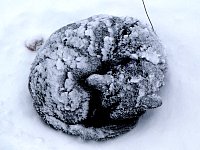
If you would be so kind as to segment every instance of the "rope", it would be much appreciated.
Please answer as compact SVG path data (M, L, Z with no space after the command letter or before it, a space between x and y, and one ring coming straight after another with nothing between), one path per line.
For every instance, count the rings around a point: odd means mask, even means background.
M154 29L153 25L148 14L145 4L144 0L142 0L145 12L149 21L151 26L154 33L156 34L155 30Z

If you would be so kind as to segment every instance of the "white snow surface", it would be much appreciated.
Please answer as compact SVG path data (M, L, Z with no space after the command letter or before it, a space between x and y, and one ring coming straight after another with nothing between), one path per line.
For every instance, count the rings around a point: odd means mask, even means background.
M200 93L200 52L199 48L200 36L200 5L199 0L153 0L145 1L152 21L155 29L162 42L165 46L168 64L168 70L166 80L166 84L162 89L160 93L163 99L163 105L155 110L148 111L139 121L136 128L124 135L106 142L85 142L76 137L72 137L61 132L58 132L44 124L37 114L33 107L31 98L28 89L28 79L30 68L36 53L26 49L24 45L27 40L42 36L46 39L56 30L72 22L84 19L97 14L106 14L118 16L129 16L137 18L148 23L141 1L123 0L90 0L90 1L76 0L0 0L0 99L0 150L77 150L81 149L94 150L99 150L103 149L108 150L127 150L131 149L138 150L196 150L200 148L200 99L199 101ZM58 68L63 66L58 62Z

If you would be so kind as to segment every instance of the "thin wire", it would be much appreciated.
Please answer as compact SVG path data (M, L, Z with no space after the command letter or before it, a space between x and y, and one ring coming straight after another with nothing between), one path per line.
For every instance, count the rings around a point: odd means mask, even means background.
M155 32L153 33L156 33L154 29L153 25L148 14L144 1L145 0L142 0L145 12L149 21L153 31Z

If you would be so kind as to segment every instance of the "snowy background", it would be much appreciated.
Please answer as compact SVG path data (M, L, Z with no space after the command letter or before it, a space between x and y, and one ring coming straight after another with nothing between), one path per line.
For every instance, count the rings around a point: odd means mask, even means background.
M141 118L136 128L126 134L115 139L104 142L84 142L78 138L69 136L51 129L42 122L33 108L30 95L27 86L30 67L36 53L27 50L24 46L25 40L30 40L37 36L42 36L46 39L56 30L65 25L75 21L87 18L93 15L102 14L106 14L120 16L131 16L148 23L141 0L91 0L89 1L77 0L0 0L0 150L77 150L81 149L94 150L127 150L131 149L138 150L196 150L200 148L200 98L200 33L200 5L199 0L146 0L146 5L155 29L166 48L166 53L168 60L168 71L166 81L166 86L162 89L160 93L163 98L163 104L160 108L149 111Z

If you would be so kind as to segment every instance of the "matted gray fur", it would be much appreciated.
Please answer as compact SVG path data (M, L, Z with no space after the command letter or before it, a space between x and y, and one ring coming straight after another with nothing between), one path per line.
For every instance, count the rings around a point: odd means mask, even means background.
M132 129L136 124L140 116L148 109L159 107L162 103L160 96L157 93L162 85L164 85L164 75L166 68L165 58L163 54L163 48L158 38L153 31L136 19L129 17L117 17L105 15L98 15L63 27L52 34L43 46L39 49L36 57L32 65L29 80L29 88L33 101L34 107L43 120L50 126L65 133L78 136L86 140L104 140L118 136Z

